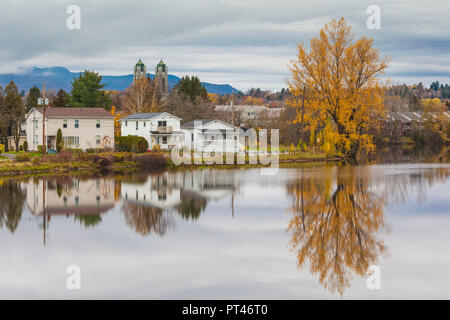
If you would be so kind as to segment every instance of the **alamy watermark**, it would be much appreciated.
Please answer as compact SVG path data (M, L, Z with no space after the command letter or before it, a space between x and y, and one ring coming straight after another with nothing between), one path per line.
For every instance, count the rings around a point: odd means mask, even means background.
M367 271L368 277L366 281L366 285L369 290L380 290L381 288L381 270L379 266L375 265L372 265L368 267Z
M71 265L67 267L66 272L69 275L66 281L66 283L67 289L72 290L80 290L81 288L81 268L77 265Z
M173 147L171 154L171 159L175 165L188 164L206 165L221 164L261 164L265 166L260 169L261 175L273 175L278 172L279 164L279 129L270 129L270 152L267 143L269 133L267 129L261 129L257 133L255 129L247 129L237 128L233 130L213 129L203 129L201 121L195 121L193 130L185 136L185 142L182 147Z
M66 25L67 29L72 30L77 30L81 29L81 10L79 6L77 5L71 5L67 7L66 12L66 13L70 15L67 19L66 21Z
M367 28L370 30L375 30L373 29L380 30L381 28L381 10L379 6L375 5L371 5L367 7L366 12L369 16L367 19Z

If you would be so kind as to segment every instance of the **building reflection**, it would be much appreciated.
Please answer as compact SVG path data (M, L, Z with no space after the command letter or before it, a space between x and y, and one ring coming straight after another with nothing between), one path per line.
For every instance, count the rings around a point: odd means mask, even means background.
M418 193L418 204L424 196L426 188L438 182L444 183L449 175L448 169L424 170L407 174L399 174L395 172L391 174L378 176L368 167L343 166L343 167L328 168L319 175L302 173L294 182L288 185L287 192L292 201L289 210L291 215L288 230L290 234L290 248L296 255L299 269L308 267L310 271L326 289L333 293L337 292L342 295L349 286L353 275L365 276L369 266L376 263L387 252L382 236L390 230L385 223L385 210L391 204L406 200L408 193Z
M208 201L215 201L229 196L233 199L239 185L239 180L236 172L205 169L193 171L167 172L157 175L129 177L121 181L121 196L123 203L122 209L128 225L142 235L155 234L162 235L168 230L174 228L174 214L178 214L184 220L196 220L205 211ZM234 211L233 205L231 209L232 215Z
M97 178L85 179L74 177L53 177L44 179L30 179L22 184L26 190L26 203L28 208L34 216L42 218L42 226L44 233L43 240L46 244L46 233L52 217L71 217L85 227L92 227L100 223L102 220L101 216L114 207L114 180L103 178Z

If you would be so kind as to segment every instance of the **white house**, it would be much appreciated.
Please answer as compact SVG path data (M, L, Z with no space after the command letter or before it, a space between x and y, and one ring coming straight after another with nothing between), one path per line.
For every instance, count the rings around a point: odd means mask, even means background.
M136 113L121 119L121 135L124 136L133 135L143 137L148 141L150 150L151 149L158 145L162 149L169 150L181 146L183 141L183 132L180 131L180 123L181 119L166 112L161 112L157 113Z
M89 148L101 148L105 147L114 148L114 116L102 108L67 108L46 108L45 113L45 128L46 144L48 149L56 149L56 137L58 129L62 130L63 142L65 147L85 150ZM28 145L28 149L34 151L38 150L38 146L43 145L43 108L32 108L25 117L26 125L26 132Z
M184 146L186 146L192 150L203 152L204 151L229 152L238 152L244 150L244 145L240 142L239 135L239 128L219 120L209 119L202 119L200 120L194 120L183 124L181 128L184 133Z

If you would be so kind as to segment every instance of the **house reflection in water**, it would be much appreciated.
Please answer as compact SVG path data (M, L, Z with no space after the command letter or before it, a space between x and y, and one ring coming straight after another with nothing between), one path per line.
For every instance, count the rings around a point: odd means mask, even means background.
M113 191L114 189L114 180L108 179L96 179L82 180L78 178L62 178L32 180L31 178L26 184L27 196L27 205L29 209L34 215L39 216L46 215L50 221L50 216L63 215L68 216L73 215L82 216L91 215L101 215L114 207Z
M234 216L234 208L233 204L234 194L239 185L237 174L233 172L205 170L198 171L166 172L159 175L131 177L128 181L122 181L121 188L121 195L123 202L122 208L128 225L141 235L156 234L163 236L168 229L173 229L174 225L173 213L178 213L183 220L196 220L205 209L208 201L221 199L231 194L231 211Z
M122 182L121 190L122 200L137 204L159 208L164 210L174 208L181 204L184 197L201 198L208 200L218 200L232 194L238 188L238 175L233 172L206 170L197 170L171 173L167 172L159 175L148 176L147 180L138 183L134 182Z

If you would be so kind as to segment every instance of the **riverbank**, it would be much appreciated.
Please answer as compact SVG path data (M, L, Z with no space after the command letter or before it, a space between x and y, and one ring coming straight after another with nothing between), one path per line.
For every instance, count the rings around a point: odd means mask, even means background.
M134 171L140 169L167 170L179 168L200 168L204 167L213 168L250 168L270 166L270 163L265 165L259 162L255 164L250 163L248 154L245 158L245 164L239 164L236 158L233 164L226 164L226 159L224 158L223 164L209 164L203 158L201 163L197 163L176 165L171 161L169 153L150 152L142 154L124 153L101 153L95 154L81 153L63 152L59 154L43 156L39 154L17 153L14 160L7 160L0 162L0 176L16 176L40 174L59 174L71 172L76 172L93 173L106 170L117 173ZM320 162L333 162L345 160L340 157L326 157L325 154L319 153L297 152L298 153L279 154L279 166L296 164L297 163Z
M146 169L160 169L168 167L170 165L164 155L160 153L147 153L143 154L123 153L104 153L92 154L80 152L63 152L53 155L45 155L22 153L17 154L14 159L0 162L0 176L12 176L49 173L47 174L57 174L75 171L80 172L94 172L106 170L117 172L127 171L141 168Z

